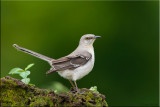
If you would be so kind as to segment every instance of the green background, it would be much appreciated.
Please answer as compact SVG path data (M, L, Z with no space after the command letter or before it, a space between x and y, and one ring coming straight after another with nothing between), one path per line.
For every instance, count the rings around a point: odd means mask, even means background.
M106 100L110 106L158 106L158 84L159 76L158 67L158 55L159 11L159 1L90 1L28 1L2 1L1 6L1 76L7 76L10 70L15 67L25 68L29 63L36 63L31 69L31 73L30 77L32 83L41 88L47 88L52 86L57 81L69 88L71 87L69 82L61 77L56 73L46 76L45 72L49 70L50 66L47 62L15 50L11 45L15 43L26 48L30 49L55 59L66 55L73 51L77 46L81 36L89 33L102 36L102 38L97 40L94 44L95 52L95 66L91 73L77 82L79 88L89 88L92 86L97 86L99 92L106 95ZM13 77L19 78L19 76L10 75Z

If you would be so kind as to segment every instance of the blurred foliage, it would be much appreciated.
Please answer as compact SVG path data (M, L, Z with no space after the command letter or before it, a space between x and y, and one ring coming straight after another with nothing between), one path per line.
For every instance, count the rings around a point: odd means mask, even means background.
M32 56L16 51L12 46L14 43L53 58L58 58L66 55L73 51L77 47L80 37L84 34L90 33L102 36L102 38L96 41L94 45L96 57L94 69L91 73L79 81L77 82L79 88L89 88L92 86L98 86L98 91L106 95L106 100L110 106L158 106L158 82L159 78L158 67L158 48L159 20L159 1L82 1L2 1L1 6L1 76L6 76L10 69L18 65L23 68L29 63L34 62L36 65L32 68L32 72L30 76L32 83L39 87L44 88L49 87L43 85L47 84L50 85L53 81L57 81L69 88L71 87L70 83L66 80L62 78L56 73L46 76L45 74L51 67L45 62Z
M57 81L55 81L48 84L45 84L39 87L44 88L45 86L45 89L52 89L55 93L59 94L60 93L65 93L69 92L69 89L61 83Z

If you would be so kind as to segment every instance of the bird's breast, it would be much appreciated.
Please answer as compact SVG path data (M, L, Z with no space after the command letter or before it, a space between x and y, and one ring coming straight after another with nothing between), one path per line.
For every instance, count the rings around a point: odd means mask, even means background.
M89 61L84 65L74 70L74 74L72 80L78 80L85 76L90 72L92 71L94 64L94 57L92 57L90 61Z
M59 71L58 74L67 79L74 80L75 80L75 81L80 79L85 76L90 72L92 71L94 65L95 59L94 50L95 49L91 48L87 50L92 56L90 60L85 64L84 65L77 68L73 70L69 70Z
M74 70L74 74L72 80L76 80L80 79L85 76L90 72L91 72L94 66L95 58L94 53L94 49L93 48L87 51L90 53L91 53L92 57L91 58L86 64L82 66L77 68L77 69Z

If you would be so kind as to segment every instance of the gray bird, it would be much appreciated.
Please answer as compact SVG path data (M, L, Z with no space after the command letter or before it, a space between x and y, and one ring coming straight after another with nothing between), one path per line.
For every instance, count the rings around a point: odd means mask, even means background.
M93 34L86 34L81 37L78 47L70 54L61 58L57 59L53 59L38 53L32 51L19 46L17 44L13 44L13 46L17 49L21 51L29 54L39 58L46 61L51 65L51 69L47 72L45 73L48 74L55 72L59 72L57 73L64 78L69 80L73 87L74 88L76 88L76 91L79 92L76 81L80 79L89 73L93 68L95 60L94 50L93 45L94 41L98 38L100 38L100 36L96 36ZM75 85L74 85L72 81L74 81Z

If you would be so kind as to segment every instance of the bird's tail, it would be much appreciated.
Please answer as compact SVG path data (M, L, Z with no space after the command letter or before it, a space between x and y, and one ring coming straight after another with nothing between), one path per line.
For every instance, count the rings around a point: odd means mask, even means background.
M29 54L36 57L46 61L50 63L50 62L54 60L54 59L48 57L38 53L30 50L28 49L26 49L17 45L18 44L13 44L13 47L17 48L16 49Z

